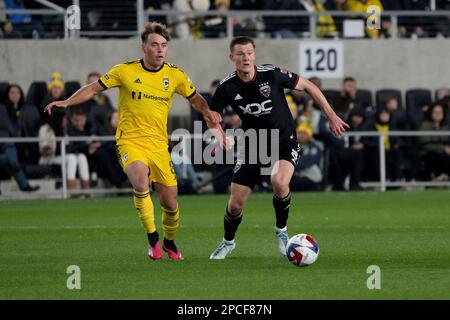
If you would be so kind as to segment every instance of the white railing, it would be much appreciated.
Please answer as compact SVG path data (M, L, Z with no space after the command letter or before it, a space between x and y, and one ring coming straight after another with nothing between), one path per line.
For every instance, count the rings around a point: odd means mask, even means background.
M344 137L358 136L363 137L378 137L380 164L380 181L368 182L361 184L365 187L378 187L383 193L387 187L435 187L437 186L450 187L450 182L418 181L412 181L406 182L400 181L392 182L386 180L386 167L385 165L386 153L384 145L384 138L386 135L391 136L415 137L426 136L450 136L450 131L397 131L385 132L362 131L358 132L347 132ZM56 140L61 145L61 155L62 159L61 163L62 189L60 193L62 199L66 199L70 194L80 192L67 190L66 171L65 161L66 155L66 144L72 141L91 141L95 138L95 141L114 141L114 137L110 136L98 137L87 136L83 137L57 137ZM16 138L0 138L0 143L36 143L44 140L34 137L20 137ZM96 188L83 190L89 193L93 194L128 193L131 189L123 189L113 188L109 189L103 188ZM184 144L184 150L188 150L187 146L189 139L204 139L203 134L198 134L180 135L178 133L175 137L169 137L177 141L182 137L181 143Z
M240 18L283 17L304 17L308 19L308 30L302 37L315 39L318 26L319 17L324 16L356 18L357 17L364 19L370 14L366 12L334 11L313 12L301 11L277 11L263 10L257 11L239 10L219 11L221 10L195 11L184 12L173 10L162 10L148 11L144 10L144 0L136 0L136 29L118 31L110 30L81 30L81 32L76 34L75 38L80 36L94 36L113 37L118 36L137 37L142 30L145 23L156 16L165 16L169 19L175 20L174 24L186 22L194 19L214 16L226 19L226 37L229 39L233 37L235 32L232 19L236 17ZM448 28L450 30L450 11L438 10L440 11L381 11L381 18L389 18L391 25L391 33L390 37L393 39L397 38L398 24L398 18L407 17L412 17L447 18ZM65 39L69 38L69 31L66 27L66 9L58 6L51 6L50 9L0 9L0 14L20 14L43 15L64 15L64 23L63 27ZM186 16L189 18L183 19L172 19L180 16ZM264 34L265 30L256 30ZM80 2L74 1L75 5ZM339 37L336 33L335 37Z

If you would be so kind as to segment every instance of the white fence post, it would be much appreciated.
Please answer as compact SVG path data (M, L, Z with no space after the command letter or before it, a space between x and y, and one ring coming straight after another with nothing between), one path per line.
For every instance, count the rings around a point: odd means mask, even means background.
M62 138L61 143L61 161L62 179L62 183L63 199L67 199L68 195L67 188L67 177L66 154L66 139L64 138Z
M382 192L386 192L386 165L385 158L386 160L385 151L384 139L386 135L380 133L379 138L379 149L380 169L380 188Z

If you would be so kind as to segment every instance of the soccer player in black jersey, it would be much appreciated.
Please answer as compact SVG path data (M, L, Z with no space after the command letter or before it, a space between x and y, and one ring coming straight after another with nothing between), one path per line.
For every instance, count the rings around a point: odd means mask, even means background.
M255 45L251 38L245 37L237 37L230 42L230 60L235 63L236 70L222 81L218 87L211 103L211 109L220 113L226 105L230 105L242 120L242 130L253 130L266 129L273 133L277 130L279 137L277 145L279 156L270 175L274 193L273 202L276 218L275 235L281 255L286 255L286 246L289 239L286 228L291 197L289 186L298 159L299 145L296 138L295 126L284 95L284 89L293 89L307 92L321 108L328 120L330 129L335 135L339 136L344 133L348 125L336 115L322 93L313 83L285 69L281 69L272 65L255 65L256 56L255 51ZM224 259L235 247L235 234L242 219L244 206L251 193L252 189L261 177L261 168L265 165L260 162L251 163L246 145L243 157L238 155L231 186L231 195L225 210L224 223L224 238L209 259ZM268 144L267 149L273 152Z

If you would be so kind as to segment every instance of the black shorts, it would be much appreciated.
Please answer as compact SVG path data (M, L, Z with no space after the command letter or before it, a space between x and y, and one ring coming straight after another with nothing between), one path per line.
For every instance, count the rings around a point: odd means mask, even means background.
M232 182L238 184L246 186L252 189L255 185L259 183L262 175L261 170L265 168L270 168L271 163L266 165L262 164L250 164L237 160L235 164L233 177L232 178ZM294 168L298 164L301 145L296 141L292 141L289 145L280 149L279 160L285 160L293 164Z

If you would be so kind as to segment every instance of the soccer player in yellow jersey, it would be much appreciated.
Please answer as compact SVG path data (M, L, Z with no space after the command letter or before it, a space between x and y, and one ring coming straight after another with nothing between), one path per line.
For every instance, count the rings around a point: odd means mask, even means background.
M177 199L177 181L168 149L167 120L174 94L178 93L186 98L196 110L202 113L209 127L215 127L221 120L220 114L210 110L204 98L199 94L186 73L174 65L165 62L170 34L164 25L154 22L147 24L141 36L144 55L142 59L114 66L96 82L84 86L65 101L55 101L46 106L44 111L50 114L53 107L66 108L89 100L101 91L115 87L119 87L119 122L115 137L119 160L134 189L134 203L148 236L149 246L148 257L154 260L162 259L163 254L160 247L159 235L156 230L154 219L154 208L149 193L149 185L152 185L157 193L162 210L162 221L164 234L163 249L171 260L182 260L183 256L174 243L179 224L179 209Z

